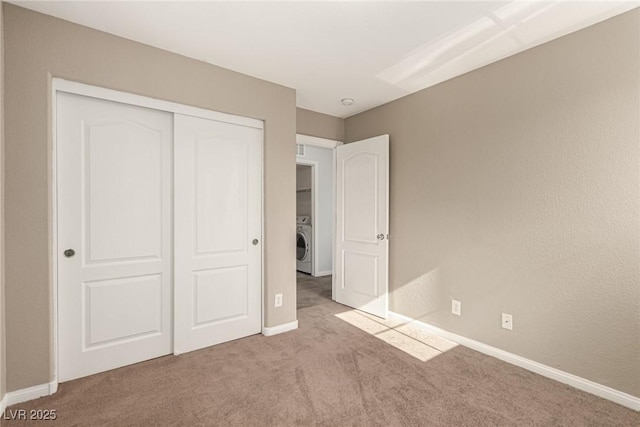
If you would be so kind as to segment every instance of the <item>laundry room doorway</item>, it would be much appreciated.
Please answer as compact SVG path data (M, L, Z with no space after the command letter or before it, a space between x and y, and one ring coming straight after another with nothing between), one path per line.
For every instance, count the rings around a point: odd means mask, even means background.
M341 304L384 318L388 315L389 203L389 135L382 135L345 145L341 142L297 134L297 257L297 272L298 309L311 305L311 300L320 301L316 296L328 297Z
M318 219L315 210L317 206L315 186L317 183L318 161L306 161L308 162L296 164L296 268L298 272L310 275L315 276L317 263L314 258L318 255L314 249L314 224Z
M335 167L336 161L335 148L343 142L302 135L297 135L296 176L296 263L298 287L298 306L300 306L307 288L322 288L322 295L334 300L333 278L335 219Z

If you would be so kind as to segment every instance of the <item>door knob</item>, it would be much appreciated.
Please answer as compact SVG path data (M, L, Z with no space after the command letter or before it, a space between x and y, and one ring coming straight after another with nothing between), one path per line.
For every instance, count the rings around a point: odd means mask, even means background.
M378 240L384 240L384 234L378 234L377 237Z
M75 255L75 251L72 249L68 249L63 252L65 257L70 258L74 256Z
M253 245L257 245L259 243L258 239L253 239L252 243Z

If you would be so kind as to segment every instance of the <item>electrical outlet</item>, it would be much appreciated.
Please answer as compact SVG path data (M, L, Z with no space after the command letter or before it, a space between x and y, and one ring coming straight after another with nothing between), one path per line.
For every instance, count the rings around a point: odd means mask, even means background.
M502 328L509 330L513 330L513 319L511 314L503 313L502 314Z
M281 307L283 303L283 294L279 293L280 294L275 294L275 307Z
M453 300L452 298L451 311L452 313L459 316L461 315L461 302L456 300Z

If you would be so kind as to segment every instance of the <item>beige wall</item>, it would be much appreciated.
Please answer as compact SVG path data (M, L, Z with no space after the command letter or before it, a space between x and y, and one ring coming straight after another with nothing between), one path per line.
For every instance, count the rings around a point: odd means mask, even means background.
M346 137L349 142L389 132L391 138L390 243L390 309L456 333L640 397L640 243L639 239L640 77L639 13L638 9L346 120ZM510 333L499 326L502 311L514 315L514 330ZM451 298L462 301L462 317L450 314Z
M322 138L340 141L344 141L345 133L345 124L344 119L308 110L297 108L296 119L297 133Z
M5 337L4 330L5 326L4 315L4 306L5 302L4 287L4 188L4 113L4 42L3 19L3 9L0 4L0 402L5 394L6 387L5 348Z
M6 257L7 387L10 391L48 382L52 379L51 266L49 250L51 203L50 184L51 180L50 87L52 76L229 113L265 120L265 299L272 302L275 293L284 293L284 307L275 309L268 303L265 318L266 327L295 321L295 153L296 115L294 90L33 12L4 3L6 103L6 245L11 248Z

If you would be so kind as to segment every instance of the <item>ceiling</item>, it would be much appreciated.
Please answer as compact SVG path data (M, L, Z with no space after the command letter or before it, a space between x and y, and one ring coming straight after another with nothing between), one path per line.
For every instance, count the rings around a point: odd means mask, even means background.
M11 1L18 5L70 21L296 89L298 107L341 117L347 117L441 82L639 6L638 0L630 2L602 1L579 2L461 1L383 2L361 1L341 2L325 1L307 2L235 1L231 2L85 1ZM343 106L340 99L349 97L356 101L350 106Z

